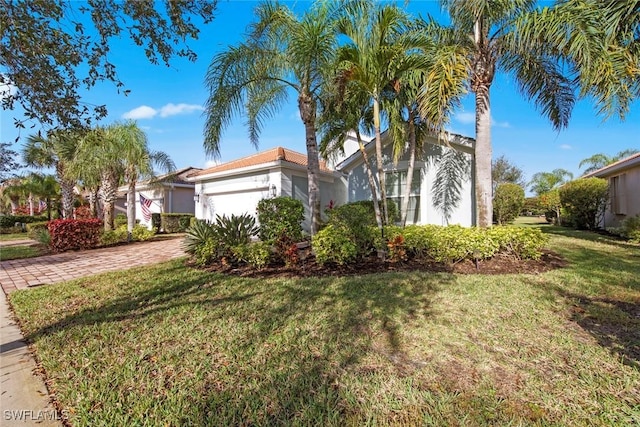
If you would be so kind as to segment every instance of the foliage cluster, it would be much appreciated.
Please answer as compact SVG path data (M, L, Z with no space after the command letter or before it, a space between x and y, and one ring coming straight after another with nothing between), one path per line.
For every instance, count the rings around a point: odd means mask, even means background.
M27 224L26 225L27 236L32 239L37 240L37 238L43 230L47 230L48 222L49 221L38 221L40 222L35 222Z
M53 251L58 252L75 249L90 249L99 246L103 224L101 220L97 219L76 220L70 219L59 219L48 222L48 229L51 239L50 246Z
M188 227L189 227L191 218L195 215L188 213L160 213L161 223L161 228L167 233L174 233L185 232Z
M408 259L416 259L420 261L432 261L449 264L468 259L475 260L488 259L499 253L507 254L519 259L538 259L541 255L541 250L549 239L538 229L530 229L500 226L489 228L470 228L454 225L444 227L433 225L411 225L404 228L391 226L385 228L385 239L376 238L375 246L380 247L384 246L389 249L392 262ZM363 252L355 243L346 226L329 225L313 238L313 249L320 264L335 263L340 265L356 261Z
M130 241L129 240L129 235L126 220L125 223L120 225L115 230L104 230L100 238L100 245L107 246ZM146 226L138 224L133 229L131 233L131 241L145 241L151 239L156 234L153 229L149 230Z
M22 223L26 224L36 222L46 221L47 219L46 215L31 216L29 215L4 215L0 217L0 227L14 227L15 223Z
M302 228L301 224L304 219L304 208L302 202L289 197L277 197L269 199L261 199L257 206L257 215L260 226L259 236L262 241L269 242L274 242L284 236L296 242L302 240Z
M512 183L502 183L497 186L495 192L493 202L493 210L494 221L501 225L512 223L521 212L524 205L525 199L524 189L520 185Z
M635 243L640 243L640 214L631 217L627 217L621 222L619 227L612 228L608 228L607 231L625 238Z
M579 229L584 229L593 230L599 227L600 221L604 213L608 199L608 184L606 180L594 177L571 181L559 189L560 202L567 215L567 223Z

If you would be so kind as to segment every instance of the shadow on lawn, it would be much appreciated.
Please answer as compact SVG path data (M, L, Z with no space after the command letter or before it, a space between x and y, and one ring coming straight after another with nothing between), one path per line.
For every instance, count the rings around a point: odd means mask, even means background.
M170 311L182 319L192 314L200 323L185 326L185 333L201 324L211 325L210 335L190 337L204 342L189 342L193 349L188 355L190 365L200 367L203 380L194 386L175 380L174 393L182 395L187 387L192 395L187 412L182 414L181 423L200 425L212 422L223 425L319 424L324 425L342 425L345 419L367 417L366 413L340 383L348 372L375 372L381 364L386 368L402 370L412 363L403 345L401 325L419 321L431 315L431 301L440 288L455 283L455 276L449 274L395 273L343 278L259 280L208 274L190 271L176 263L174 268L164 268L152 273L154 284L150 287L128 293L98 306L70 314L29 336L30 341L57 332L110 323L115 326L120 322L127 323L128 332L137 327L138 320L161 320ZM219 369L206 370L212 356L197 350L208 345L224 350L229 363ZM152 348L153 352L162 353L166 348ZM360 363L366 354L365 367ZM123 353L124 358L137 356ZM123 343L106 344L119 346Z
M602 232L602 233L583 230L577 230L572 228L548 225L550 226L541 226L540 229L543 233L556 235L574 238L587 241L601 243L618 247L625 249L637 249L640 257L640 245L630 243L622 238Z

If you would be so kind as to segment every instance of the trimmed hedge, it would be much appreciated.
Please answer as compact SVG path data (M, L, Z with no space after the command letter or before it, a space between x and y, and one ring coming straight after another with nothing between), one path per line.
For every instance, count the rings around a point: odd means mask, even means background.
M103 224L101 220L97 219L86 219L82 220L64 219L59 219L48 222L48 228L51 240L50 245L51 249L56 252L61 252L74 249L89 249L97 247L100 243L100 239L103 229Z
M31 216L29 215L4 215L0 217L0 227L14 227L16 223L22 223L27 224L29 223L46 221L48 216L44 215Z
M424 261L435 261L440 263L451 264L465 260L488 259L500 253L507 254L519 259L539 259L542 254L541 250L548 241L548 237L538 229L495 226L491 228L462 227L457 225L447 226L426 225L424 226L412 225L405 228L394 226L385 227L385 241L376 234L375 246L379 248L389 248L392 256L400 254L400 259L411 258ZM321 265L328 262L343 264L357 261L359 254L366 253L366 248L358 247L349 228L339 225L328 225L315 236L312 243L316 259ZM376 232L376 228L371 228L372 232Z
M560 198L560 202L567 214L567 222L575 228L593 230L599 227L600 220L603 216L608 200L608 184L605 179L592 177L594 178L584 178L569 182L559 189Z
M301 201L285 196L268 199L263 199L259 201L256 210L260 227L259 236L262 241L270 242L274 242L279 239L284 239L298 242L302 240L302 228L301 224L304 219L304 208Z
M511 183L504 183L497 186L493 200L493 213L494 221L501 225L512 223L521 212L525 202L525 194L524 190L520 185Z
M191 218L195 215L188 213L161 213L160 216L161 223L161 227L165 233L172 233L185 232L189 227Z

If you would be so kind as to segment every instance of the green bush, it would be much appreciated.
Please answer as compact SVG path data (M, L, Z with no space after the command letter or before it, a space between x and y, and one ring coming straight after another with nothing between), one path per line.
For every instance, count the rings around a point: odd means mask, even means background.
M257 211L258 221L260 225L259 236L262 241L274 243L276 240L284 237L295 242L302 241L302 223L304 219L304 207L301 201L288 197L275 197L277 198L265 199L260 200L257 206Z
M120 226L113 230L103 231L99 241L102 246L108 246L120 243L126 242L128 239L128 234L127 225L125 224Z
M156 235L152 228L151 230L146 227L148 226L140 225L136 225L132 231L132 239L135 241L145 241L150 239Z
M161 227L165 233L174 233L185 232L189 225L190 219L195 215L188 213L161 213L160 216L161 223ZM153 216L152 219L153 222Z
M313 236L312 241L312 246L317 262L321 265L332 262L339 265L343 265L353 261L357 258L358 252L358 247L352 239L350 231L345 225L339 225L329 224Z
M367 205L367 201L346 204L327 211L328 219L327 224L337 227L343 227L347 229L351 239L356 246L358 255L367 255L376 247L381 248L382 245L375 242L380 233L377 228L377 223L375 219L375 214L372 214L373 210L373 204Z
M230 217L217 215L215 227L216 236L220 242L221 246L230 250L236 246L250 243L252 237L256 236L258 232L256 225L255 218L249 214L237 215L232 214Z
M26 225L27 236L32 239L37 240L37 238L41 233L42 230L47 230L48 221L43 221L39 222L35 222L27 224Z
M566 213L568 223L576 228L593 230L599 227L608 199L608 184L606 180L594 177L575 180L568 183L561 187L559 191L560 198L560 202Z
M219 258L220 249L219 248L219 243L217 239L209 239L204 241L199 245L195 249L193 255L196 264L200 266L205 266L210 264Z
M377 225L377 221L375 215L374 205L372 200L364 200L353 202L325 211L330 218L333 214L333 211L347 208L345 209L350 209L351 207L358 206L363 208L361 219L366 221L372 225ZM393 224L400 220L400 210L394 200L388 199L387 204L389 224Z
M47 216L45 215L32 216L28 215L4 215L0 217L0 227L14 227L16 223L22 223L26 224L30 223L37 222L47 221Z
M123 225L127 225L127 215L123 213L117 213L114 219L114 228L118 228L122 226Z
M210 224L203 220L196 220L186 231L183 247L186 253L193 255L199 247L203 245L210 240L216 240L216 234L213 225Z
M151 221L152 229L156 234L160 232L161 226L161 214L159 213L152 213L151 216Z
M640 214L632 217L628 217L624 219L621 223L620 228L620 234L633 242L640 243Z
M22 226L17 227L13 226L9 227L0 227L0 234L17 234L24 233L25 231L22 227Z
M266 242L260 241L237 246L232 249L233 255L237 261L246 263L255 268L263 268L270 262L272 254L272 246Z
M485 231L495 243L499 245L499 252L512 255L519 259L539 259L542 254L541 250L548 242L548 236L542 233L541 229L512 227L494 227Z
M524 190L520 185L511 183L504 183L497 186L495 192L493 200L493 213L494 221L500 225L512 223L521 212L525 201L525 195Z

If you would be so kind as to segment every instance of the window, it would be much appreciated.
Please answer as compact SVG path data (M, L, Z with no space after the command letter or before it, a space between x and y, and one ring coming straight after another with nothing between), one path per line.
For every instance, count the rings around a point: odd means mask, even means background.
M402 171L386 172L386 184L387 200L393 200L397 205L400 212L406 189L407 181L407 170ZM407 216L407 223L417 223L420 219L420 194L421 172L419 168L414 171L411 187Z

